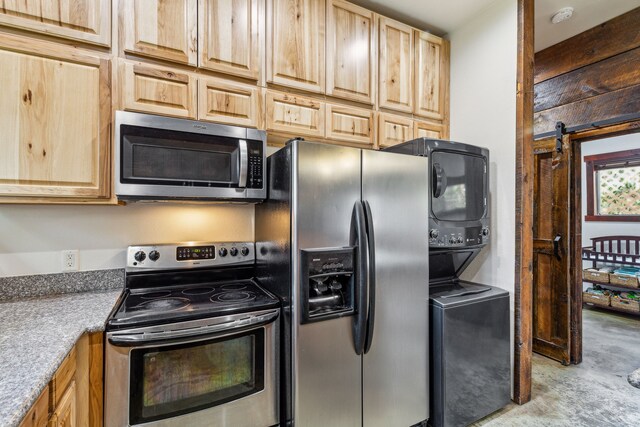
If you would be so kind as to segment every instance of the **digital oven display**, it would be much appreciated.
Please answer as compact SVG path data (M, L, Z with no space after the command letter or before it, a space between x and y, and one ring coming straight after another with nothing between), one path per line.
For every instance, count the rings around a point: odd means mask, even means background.
M178 247L176 251L176 259L179 261L199 260L206 259L215 259L215 246L184 246L182 247Z

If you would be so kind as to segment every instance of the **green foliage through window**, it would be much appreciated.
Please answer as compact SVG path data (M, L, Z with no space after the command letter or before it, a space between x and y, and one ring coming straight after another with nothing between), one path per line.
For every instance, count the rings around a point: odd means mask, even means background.
M600 170L596 172L598 197L597 206L599 215L640 215L640 166L633 167L624 167Z

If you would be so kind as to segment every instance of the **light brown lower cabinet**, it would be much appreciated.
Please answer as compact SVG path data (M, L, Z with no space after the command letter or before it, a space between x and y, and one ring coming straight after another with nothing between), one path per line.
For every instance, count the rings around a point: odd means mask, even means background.
M49 383L45 388L35 403L22 420L20 427L100 427L103 423L103 408L102 404L103 396L103 334L99 333L83 334L74 347L65 358Z
M384 113L378 113L378 124L379 128L378 133L378 148L386 148L413 139L414 131L414 124L412 119L396 115Z

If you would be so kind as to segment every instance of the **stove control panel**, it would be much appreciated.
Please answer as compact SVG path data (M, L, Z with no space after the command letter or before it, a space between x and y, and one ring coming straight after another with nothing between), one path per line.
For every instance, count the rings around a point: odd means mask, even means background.
M241 265L252 265L255 261L255 248L253 242L187 242L185 243L149 245L137 245L128 247L126 269L130 271L175 269L183 269L205 267L217 267Z

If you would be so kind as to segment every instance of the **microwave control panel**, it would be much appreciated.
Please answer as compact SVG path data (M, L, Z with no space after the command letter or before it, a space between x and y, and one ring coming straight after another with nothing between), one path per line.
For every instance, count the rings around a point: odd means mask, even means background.
M248 149L248 165L247 188L263 188L264 181L263 176L264 166L263 162L262 143L259 141L247 141Z

